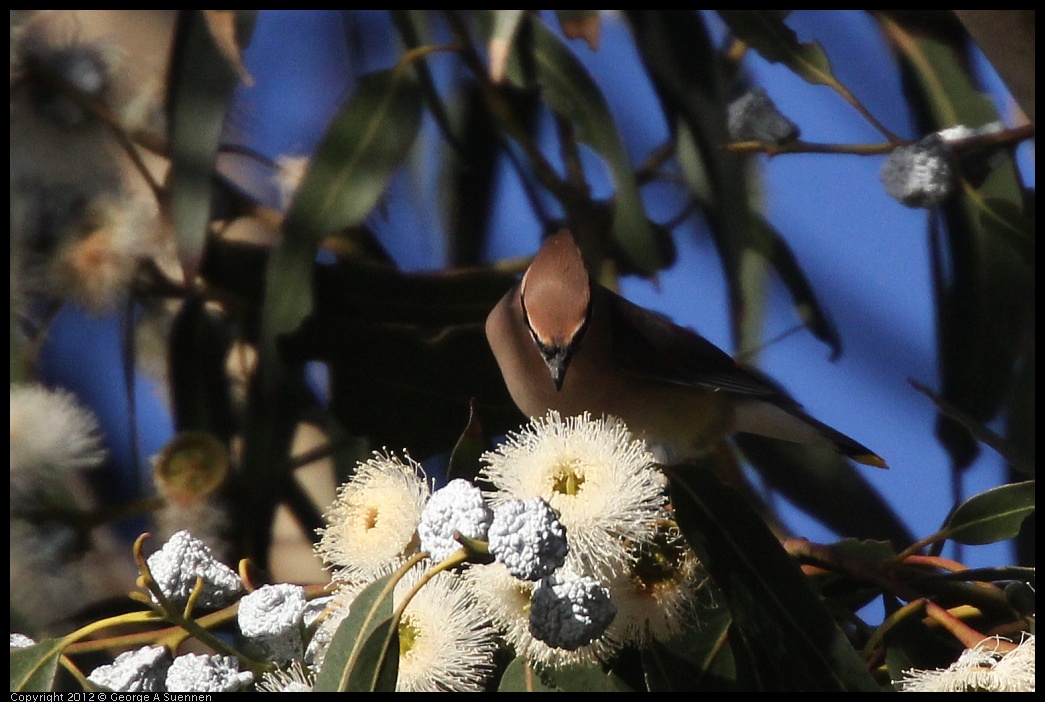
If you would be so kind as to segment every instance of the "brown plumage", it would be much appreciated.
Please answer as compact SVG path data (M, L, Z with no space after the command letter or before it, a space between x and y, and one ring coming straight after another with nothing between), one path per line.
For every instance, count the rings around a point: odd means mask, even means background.
M737 364L732 357L696 333L671 322L667 317L640 307L590 280L580 253L570 233L564 229L544 242L521 281L504 296L486 319L486 334L513 400L524 414L536 418L553 409L568 417L587 411L596 416L611 415L621 418L631 430L660 449L667 460L678 461L699 456L724 437L740 431L831 448L861 463L886 468L885 461L861 444L806 414L798 404L757 372Z

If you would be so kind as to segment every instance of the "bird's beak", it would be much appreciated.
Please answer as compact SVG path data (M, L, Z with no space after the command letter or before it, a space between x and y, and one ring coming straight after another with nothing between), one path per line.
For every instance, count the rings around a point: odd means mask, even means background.
M548 367L557 391L561 390L569 365L569 356L567 347L558 347L550 349L548 353L542 353L543 358Z

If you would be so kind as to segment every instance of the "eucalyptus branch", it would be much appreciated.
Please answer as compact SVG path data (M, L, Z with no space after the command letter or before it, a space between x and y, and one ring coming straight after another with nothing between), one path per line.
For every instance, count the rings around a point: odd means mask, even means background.
M756 141L733 142L724 146L728 151L736 153L764 153L768 156L772 157L783 154L806 153L821 153L872 156L889 154L899 146L914 143L909 140L897 139L895 141L871 144L833 144L810 142L798 139L780 144Z

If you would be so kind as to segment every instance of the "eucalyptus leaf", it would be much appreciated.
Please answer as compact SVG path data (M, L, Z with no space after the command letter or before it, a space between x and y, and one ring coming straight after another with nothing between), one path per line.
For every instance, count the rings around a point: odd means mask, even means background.
M313 686L314 692L367 691L388 690L389 680L394 691L399 652L397 632L392 620L393 608L394 579L396 572L378 579L369 585L352 601L349 614L338 627L327 649L322 667Z
M788 11L778 10L718 10L717 12L735 36L756 50L763 58L772 63L782 63L811 84L832 85L839 84L832 72L829 60L819 42L799 42L796 33L786 25L784 20Z
M10 650L10 692L50 692L53 688L58 660L62 652L60 639L45 639L29 647Z
M168 179L169 187L167 193L172 218L177 234L178 252L188 280L193 279L202 254L210 220L211 185L219 145L233 89L240 80L240 74L229 60L227 49L219 46L205 10L185 10L180 13L171 70L168 104L170 113L168 138L170 146L171 167ZM249 38L255 11L236 11L237 35Z
M727 126L728 85L722 62L699 13L691 11L654 10L629 10L627 14L643 62L663 105L671 127L676 130L678 159L687 184L708 207L706 211L713 239L721 259L729 293L734 341L738 348L757 347L762 301L762 272L765 258L751 255L758 243L753 239L751 208L742 158L723 147L730 142Z
M1033 312L1033 259L1026 254L1033 249L1033 226L1014 161L1009 153L997 152L986 161L987 175L970 173L966 159L961 160L956 191L941 207L943 230L931 231L934 261L942 398L984 425L996 416L1012 385L1016 366ZM912 107L924 133L958 125L978 127L998 120L998 114L975 81L963 53L965 46L949 24L901 24L896 17L880 16L883 28L899 52ZM958 469L968 466L979 452L976 442L959 423L941 413L936 430Z
M600 664L573 665L550 668L541 672L541 676L544 682L560 692L599 692L603 693L622 692L635 692L626 683L613 673L605 673Z
M968 545L981 545L1012 538L1018 534L1024 519L1035 511L1035 481L1026 481L993 488L968 499L957 508L946 522L944 529L949 539Z
M635 178L633 167L604 96L583 65L561 39L536 18L531 23L533 30L533 57L537 83L542 89L544 98L550 108L573 124L577 138L595 150L605 161L616 186L612 217L612 229L614 240L627 257L630 263L645 274L651 274L667 264L646 213ZM526 81L522 60L516 47L508 64L508 77L517 84L524 85Z
M668 473L671 498L680 528L719 588L738 628L752 647L768 674L775 675L778 684L791 689L849 691L873 691L878 689L857 653L825 609L819 597L799 569L747 503L703 466L673 466Z
M503 674L499 685L498 692L558 692L555 687L545 684L540 677L533 669L524 656L517 656L508 665Z

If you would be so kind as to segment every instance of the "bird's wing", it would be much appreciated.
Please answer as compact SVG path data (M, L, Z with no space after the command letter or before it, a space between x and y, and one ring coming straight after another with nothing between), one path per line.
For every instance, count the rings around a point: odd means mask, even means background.
M759 373L740 365L728 354L695 332L675 324L667 317L636 305L607 289L601 288L608 297L606 308L610 310L613 344L618 365L623 371L634 375L679 385L704 387L710 390L727 392L772 400L780 404L798 406L784 391Z

